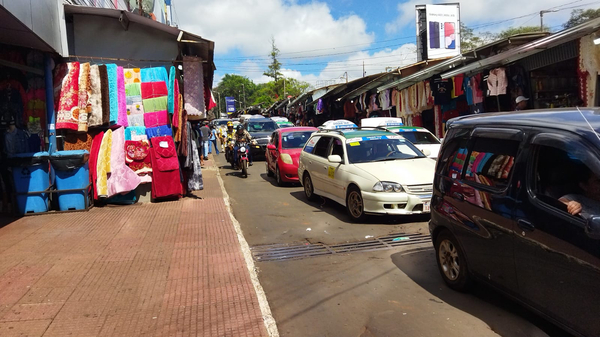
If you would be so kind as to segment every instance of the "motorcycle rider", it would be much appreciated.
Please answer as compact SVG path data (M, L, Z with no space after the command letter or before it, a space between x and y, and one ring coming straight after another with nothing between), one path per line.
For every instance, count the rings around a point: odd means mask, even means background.
M227 125L227 129L223 132L221 140L222 144L223 145L225 149L226 157L230 161L232 161L233 156L232 155L232 150L230 144L234 139L235 137L235 132L236 132L233 126L233 122L228 120Z
M244 126L241 124L237 126L237 129L235 134L235 138L236 142L233 150L234 156L234 164L237 165L238 161L238 152L239 148L238 143L241 142L246 142L249 146L252 140L252 137L249 132L245 130ZM249 166L253 165L251 153L248 148L248 154Z

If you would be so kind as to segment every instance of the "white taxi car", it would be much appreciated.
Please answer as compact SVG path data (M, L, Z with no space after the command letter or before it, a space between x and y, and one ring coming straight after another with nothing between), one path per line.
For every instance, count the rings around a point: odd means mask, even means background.
M360 129L345 123L350 129L342 127L343 122L333 122L311 136L302 151L299 161L298 175L307 199L314 200L319 196L327 197L345 206L350 217L355 221L360 221L368 214L380 214L403 215L430 212L430 204L435 165L435 161L428 158L411 143L402 137L391 132L366 128Z

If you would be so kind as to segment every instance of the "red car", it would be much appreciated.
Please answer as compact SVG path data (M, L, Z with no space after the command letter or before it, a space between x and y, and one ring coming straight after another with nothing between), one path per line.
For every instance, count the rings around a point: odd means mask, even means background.
M299 158L302 150L312 133L319 130L314 127L288 127L290 128L277 129L272 135L266 150L266 165L267 175L271 177L274 174L279 187L286 183L295 182L299 182L298 173Z

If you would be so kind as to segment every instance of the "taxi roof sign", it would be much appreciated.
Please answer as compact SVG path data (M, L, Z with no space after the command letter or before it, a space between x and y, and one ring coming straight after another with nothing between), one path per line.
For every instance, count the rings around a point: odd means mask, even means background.
M322 124L319 128L320 129L327 130L344 129L353 128L357 128L357 125L350 121L341 119L339 120L334 120L328 121Z
M387 127L402 126L404 125L402 119L403 118L383 117L373 117L375 118L370 118L362 119L361 122L361 126L364 127Z

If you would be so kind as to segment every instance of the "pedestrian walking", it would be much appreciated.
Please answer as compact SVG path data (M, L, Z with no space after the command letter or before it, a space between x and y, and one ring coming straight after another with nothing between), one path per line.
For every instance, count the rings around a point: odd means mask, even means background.
M210 140L214 146L216 154L217 155L219 155L219 150L217 145L218 133L218 132L214 125L212 126L211 127L211 131ZM210 148L211 147L209 143L209 148ZM209 149L209 153L210 153L210 149Z
M210 148L210 134L211 134L209 126L208 128L208 123L209 122L205 121L200 129L201 138L202 142L202 155L206 161L207 159L208 161L208 156Z

